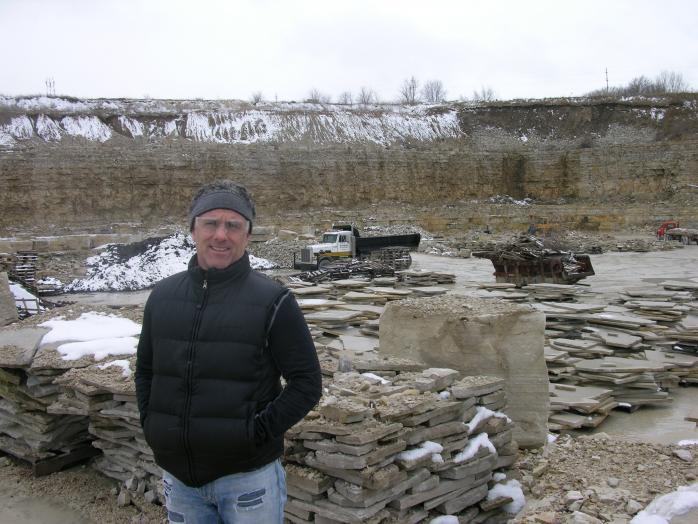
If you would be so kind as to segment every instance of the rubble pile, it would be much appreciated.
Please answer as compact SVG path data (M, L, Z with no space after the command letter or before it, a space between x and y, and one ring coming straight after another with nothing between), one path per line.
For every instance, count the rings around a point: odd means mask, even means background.
M288 432L287 475L289 500L286 506L286 518L292 522L337 522L352 523L425 522L440 515L453 515L467 522L506 522L518 509L512 508L512 497L490 494L495 484L506 479L506 472L516 459L518 447L512 436L512 421L496 411L506 403L502 380L494 377L468 377L458 380L459 372L449 369L437 368L415 371L421 367L414 363L369 359L355 362L355 372L335 373L318 408Z
M268 260L273 263L276 267L285 268L293 268L294 254L300 253L301 249L308 244L308 240L284 240L276 237L263 242L256 242L252 241L248 246L248 251L256 257Z
M527 501L526 508L518 514L513 522L520 524L561 523L588 523L669 522L695 522L695 514L683 514L687 510L647 515L633 522L633 518L651 503L658 493L667 493L677 489L686 490L688 486L696 486L695 456L696 446L661 445L630 441L621 437L612 437L603 433L574 438L569 435L562 435L543 449L521 451L516 467Z

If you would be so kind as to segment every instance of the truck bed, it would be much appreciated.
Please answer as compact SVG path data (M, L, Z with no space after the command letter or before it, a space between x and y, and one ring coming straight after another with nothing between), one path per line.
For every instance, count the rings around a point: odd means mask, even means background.
M406 247L412 250L418 248L421 238L420 233L412 233L414 234L396 235L369 237L359 237L355 238L357 255L365 255L385 247L391 247L395 246Z

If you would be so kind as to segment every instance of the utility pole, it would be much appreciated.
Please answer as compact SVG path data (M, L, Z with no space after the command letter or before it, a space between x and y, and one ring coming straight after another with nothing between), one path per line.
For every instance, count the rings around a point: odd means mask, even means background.
M608 71L606 67L605 71L606 85L606 91L608 94L609 88L608 75Z
M47 96L55 96L55 82L53 78L49 77L45 79L46 91Z

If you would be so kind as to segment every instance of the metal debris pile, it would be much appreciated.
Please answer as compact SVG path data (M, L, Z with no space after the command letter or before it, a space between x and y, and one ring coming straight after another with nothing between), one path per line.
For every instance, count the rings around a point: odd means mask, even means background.
M498 245L493 249L473 252L474 257L490 259L494 265L496 281L524 285L538 283L574 283L586 277L594 274L588 255L578 255L568 252L546 248L543 241L534 236L522 235L509 243Z

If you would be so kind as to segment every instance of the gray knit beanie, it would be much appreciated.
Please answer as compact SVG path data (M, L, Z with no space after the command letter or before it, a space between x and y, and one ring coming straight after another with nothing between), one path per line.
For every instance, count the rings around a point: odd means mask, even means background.
M255 217L255 208L253 200L244 186L228 180L221 180L203 186L192 199L189 214L190 230L193 230L195 218L208 211L215 209L229 209L237 212L249 221L249 233L252 229L252 224Z

